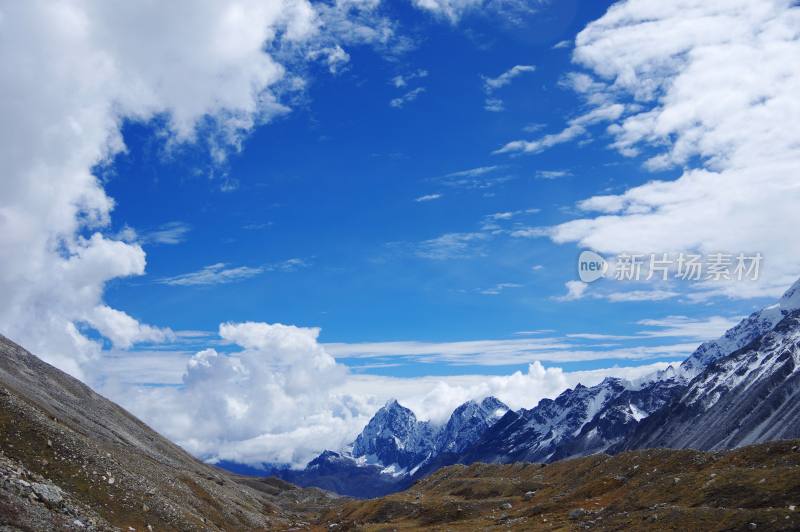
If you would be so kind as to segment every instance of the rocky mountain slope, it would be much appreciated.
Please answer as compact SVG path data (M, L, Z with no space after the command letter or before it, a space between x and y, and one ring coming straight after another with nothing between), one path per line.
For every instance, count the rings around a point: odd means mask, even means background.
M277 480L267 482L233 475L200 462L153 431L126 411L95 393L80 382L47 364L0 335L0 529L23 530L86 529L227 530L286 529L311 520L315 511L330 503L330 495L316 490L300 490Z
M748 345L713 362L692 380L682 397L644 422L620 447L625 448L664 447L682 448L686 447L709 450L731 448L756 442L800 437L800 311L793 311L785 316L771 331L755 339Z
M338 530L378 531L383 530L579 530L727 530L800 530L800 441L782 441L723 452L660 449L628 452L613 457L603 454L561 461L545 465L526 463L507 465L478 464L446 467L420 481L407 491L374 500L349 502L324 514L323 521Z
M509 413L455 460L461 463L483 462L550 461L608 451L665 446L679 448L718 449L783 438L800 437L800 407L796 407L799 375L794 372L798 361L796 342L800 334L800 284L799 280L774 304L750 315L718 339L704 343L677 368L671 367L634 383L610 378L591 388L580 386L564 392L554 400L544 400L532 409Z

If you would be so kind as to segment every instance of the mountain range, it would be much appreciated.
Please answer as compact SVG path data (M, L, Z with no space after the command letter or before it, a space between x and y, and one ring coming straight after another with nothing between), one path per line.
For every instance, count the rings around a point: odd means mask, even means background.
M688 448L703 450L729 449L748 444L800 437L800 280L775 304L751 314L718 339L702 343L683 363L633 381L610 377L591 387L580 385L566 390L554 399L543 399L533 408L513 411L493 396L459 405L445 425L437 426L418 420L412 411L392 400L376 413L348 449L323 452L303 470L274 470L279 477L302 486L317 486L355 497L375 497L403 489L446 465L478 463L549 462L598 453L657 447Z

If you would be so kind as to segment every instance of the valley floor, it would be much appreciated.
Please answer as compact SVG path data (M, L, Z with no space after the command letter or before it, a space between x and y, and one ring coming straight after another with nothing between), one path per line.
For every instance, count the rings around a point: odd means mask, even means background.
M660 449L629 452L617 456L599 455L563 461L547 465L531 464L453 466L440 470L404 492L373 500L349 502L326 513L321 524L335 530L476 530L499 529L524 530L800 530L800 441L782 441L718 453Z

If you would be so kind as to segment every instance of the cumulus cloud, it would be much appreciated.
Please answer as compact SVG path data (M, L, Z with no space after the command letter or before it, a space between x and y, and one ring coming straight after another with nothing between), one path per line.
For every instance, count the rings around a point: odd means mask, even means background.
M796 177L800 168L800 105L796 96L800 91L800 6L788 0L687 1L673 4L648 0L632 0L616 4L577 36L573 60L589 72L572 80L573 88L584 91L595 112L617 109L596 119L608 123L613 147L628 156L646 154L648 170L686 167L676 180L654 180L616 195L592 197L578 204L587 216L554 227L548 234L558 243L571 242L602 252L699 252L762 253L765 259L759 282L711 282L692 285L696 300L718 295L741 298L779 295L800 274L800 244L793 229L800 223L800 190ZM534 153L585 134L587 124L573 121L559 134L535 140L511 142L498 151Z
M276 3L240 2L222 5L212 2L173 3L168 6L154 3L120 5L87 1L70 3L29 2L5 4L0 21L0 59L3 63L0 140L3 192L0 196L0 289L7 299L0 312L0 331L69 372L81 376L80 366L98 355L101 345L85 336L75 324L87 322L120 346L144 339L152 341L161 335L158 329L137 324L133 318L102 303L104 284L111 279L145 273L145 254L138 244L104 236L114 204L91 169L109 162L125 148L120 128L125 119L144 121L159 117L166 137L177 143L206 138L211 146L235 145L254 125L286 110L269 89L284 76L284 68L265 51L278 38L296 42L309 38L317 29L313 7L303 0ZM172 243L184 233L175 225L151 236L153 242Z
M286 463L300 468L323 449L338 449L350 443L379 407L391 398L397 398L421 417L439 423L444 422L454 408L464 401L494 395L514 408L533 407L541 398L554 396L579 382L591 386L610 374L634 378L666 366L662 363L633 368L569 372L556 368L545 368L539 361L529 364L528 369L504 376L474 375L409 379L351 374L318 341L319 330L276 324L247 322L220 324L219 337L238 348L230 353L205 348L187 359L185 353L164 354L160 357L145 355L153 367L145 370L149 378L165 378L169 371L175 372L176 363L183 364L183 374L173 386L152 387L131 385L115 380L115 376L131 379L130 371L143 372L142 365L130 366L122 356L108 360L119 371L110 373L104 391L166 435L194 454L208 460L232 460L249 464Z
M198 142L207 147L213 160L221 163L252 129L289 110L279 97L290 87L303 86L302 78L287 71L303 59L323 58L332 72L342 67L348 56L339 43L369 44L386 49L401 45L392 23L378 13L378 2L345 0L315 6L305 0L211 2L175 2L165 5L153 2L120 4L88 0L66 3L32 2L6 4L0 12L0 59L4 66L0 79L2 126L0 130L0 288L7 301L0 311L0 331L73 375L82 376L82 367L99 356L102 344L83 333L86 324L120 346L169 337L167 330L140 324L132 317L103 303L104 284L113 279L144 274L146 261L141 245L180 243L190 228L177 221L141 234L126 226L114 236L108 232L114 203L92 170L112 164L115 156L126 149L121 129L125 121L151 122L168 149L182 143Z
M354 398L339 395L335 388L347 375L346 368L336 362L317 341L319 330L276 324L247 322L220 324L219 335L223 340L240 348L234 353L221 353L213 349L202 350L187 361L180 388L142 389L127 400L132 408L165 434L194 454L207 459L225 459L251 463L268 462L302 464L324 447L341 445L365 422L366 410Z

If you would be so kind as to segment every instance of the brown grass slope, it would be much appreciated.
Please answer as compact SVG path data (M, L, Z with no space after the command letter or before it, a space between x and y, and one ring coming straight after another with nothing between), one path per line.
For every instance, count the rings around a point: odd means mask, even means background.
M111 528L147 530L149 526L156 530L278 530L293 527L306 527L330 501L330 496L318 490L301 490L285 483L267 482L235 476L200 462L161 436L123 409L102 397L75 379L50 366L0 335L0 466L0 521L0 530L50 530L66 528ZM33 484L52 486L65 497L62 501L46 500L35 492Z
M405 492L374 500L350 502L325 514L322 523L336 523L337 530L571 530L591 529L600 530L800 530L800 441L782 441L716 453L687 450L655 449L629 452L613 457L603 454L545 465L531 464L453 466L440 470Z

